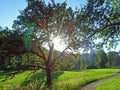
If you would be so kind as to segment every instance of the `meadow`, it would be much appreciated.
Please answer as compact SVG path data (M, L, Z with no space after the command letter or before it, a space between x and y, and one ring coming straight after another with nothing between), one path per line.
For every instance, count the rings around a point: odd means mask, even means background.
M116 77L114 78L113 78L104 82L97 87L96 90L120 90L120 77Z
M52 75L53 83L53 87L51 87L51 90L75 90L79 89L83 86L89 83L109 76L115 74L120 71L119 69L89 69L91 70L75 71L62 71L54 72ZM35 71L31 71L27 70L29 71L20 71L19 73L12 77L12 79L7 77L7 76L9 72L7 71L0 71L0 90L30 90L30 89L33 90L50 90L46 88L45 83L45 72L40 71L34 72Z

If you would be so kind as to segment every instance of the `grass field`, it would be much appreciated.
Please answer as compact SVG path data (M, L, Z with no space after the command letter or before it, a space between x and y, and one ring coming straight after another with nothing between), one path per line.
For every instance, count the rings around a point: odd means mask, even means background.
M97 90L120 90L120 77L116 77L114 78L113 78L104 82L105 83L100 84L96 89Z
M62 71L56 72L52 74L53 81L53 85L52 90L75 90L86 84L99 79L109 76L116 73L120 71L119 69L90 69L92 70L76 71ZM16 90L12 88L19 88L20 86L22 89L18 89L21 90L23 90L23 86L24 87L28 86L29 89L34 90L43 90L41 89L45 90L45 85L44 87L45 81L45 73L40 71L38 71L34 73L30 74L32 72L30 71L22 71L20 72L11 79L7 78L7 80L5 80L5 78L8 73L9 72L1 71L0 72L0 90L4 89L5 90ZM24 90L26 90L28 89L25 89ZM28 76L29 74L29 78ZM10 89L7 89L8 88Z

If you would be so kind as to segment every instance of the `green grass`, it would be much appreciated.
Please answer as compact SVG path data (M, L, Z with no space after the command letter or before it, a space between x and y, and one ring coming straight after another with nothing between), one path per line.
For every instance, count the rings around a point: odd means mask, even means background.
M93 70L89 70L81 71L82 72L76 71L77 72L73 71L67 71L63 73L65 74L60 75L55 81L54 79L55 85L55 86L54 90L75 90L93 81L99 80L100 79L111 75L114 74L120 70L118 69L91 69Z
M97 90L120 90L120 77L116 77L114 78L113 78L104 82L105 83L100 84L96 89Z
M119 69L90 69L92 70L76 71L62 71L56 72L52 74L53 81L53 85L52 90L75 90L86 84L96 80L98 80L105 77L109 76L116 73L120 71ZM1 71L0 72L0 90L2 90L4 88L9 87L9 89L7 90L10 90L10 87L20 87L29 86L29 88L33 88L38 86L35 85L38 85L44 87L45 79L45 73L40 71L37 72L33 74L33 72L26 80L26 77L32 72L30 71L22 71L17 74L13 79L9 79L5 81L4 80L6 76L8 73L9 72ZM31 89L34 90L38 90L36 89ZM40 85L39 83L38 81L40 81ZM30 83L29 85L27 84ZM23 90L22 88L21 90ZM27 90L26 88L25 90ZM43 90L45 90L44 88ZM32 83L33 82L35 83Z

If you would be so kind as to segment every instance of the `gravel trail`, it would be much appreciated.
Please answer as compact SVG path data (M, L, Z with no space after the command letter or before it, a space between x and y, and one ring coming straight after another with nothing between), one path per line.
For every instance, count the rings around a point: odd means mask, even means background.
M116 74L103 79L101 79L97 81L96 81L84 86L80 89L78 90L95 90L97 86L105 81L110 79L116 77L120 76L120 73L118 73Z

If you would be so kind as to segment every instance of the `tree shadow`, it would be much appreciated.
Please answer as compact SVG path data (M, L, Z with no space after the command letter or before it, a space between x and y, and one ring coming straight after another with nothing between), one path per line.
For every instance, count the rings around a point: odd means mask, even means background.
M0 75L1 77L0 78L1 82L2 82L15 78L15 75L26 72L22 70L18 71L8 70L2 70L4 71L0 71Z
M24 81L20 86L25 86L29 84L30 83L35 82L33 81L37 80L43 83L44 81L45 83L45 72L37 71L32 71L28 74L27 74Z
M21 87L26 86L30 83L34 83L36 80L40 82L38 83L45 84L46 82L46 73L43 71L34 71L36 72L32 71L34 72L29 73L22 84L20 85ZM58 71L60 72L56 72L52 73L52 79L53 81L59 77L59 76L65 72L61 71Z
M57 79L58 79L59 76L65 73L63 72L65 71L59 71L52 73L52 79L53 81Z

